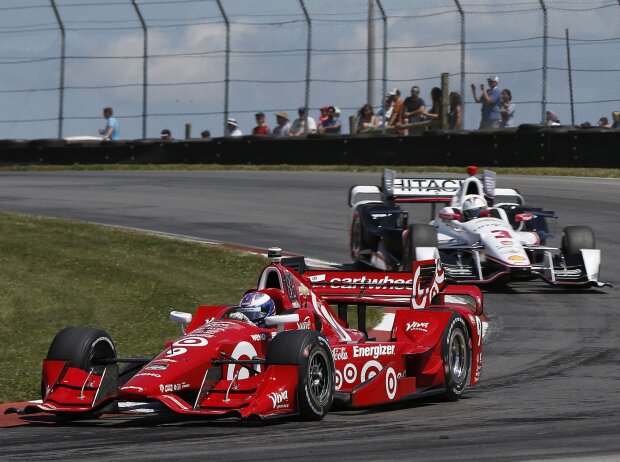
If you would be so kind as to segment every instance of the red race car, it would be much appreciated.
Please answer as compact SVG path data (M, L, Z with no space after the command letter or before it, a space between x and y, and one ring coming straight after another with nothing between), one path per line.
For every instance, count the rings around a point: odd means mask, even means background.
M248 292L238 306L200 306L195 314L172 312L171 319L181 324L183 336L168 343L160 354L153 358L118 358L110 335L99 329L70 326L56 335L43 362L42 403L5 411L27 414L41 412L52 413L65 418L80 418L102 415L119 402L159 402L176 413L209 417L236 417L261 420L277 417L298 416L306 420L322 419L336 400L349 407L365 407L439 393L449 400L458 400L468 385L473 386L480 381L482 354L482 294L476 286L444 286L444 273L438 260L417 262L411 273L359 272L332 270L307 271L302 258L282 260L279 249L270 249L271 262L260 274L257 287ZM366 306L388 307L394 312L391 333L381 340L367 337L365 323ZM358 329L349 328L346 321L347 305L358 305ZM338 305L339 318L329 305Z

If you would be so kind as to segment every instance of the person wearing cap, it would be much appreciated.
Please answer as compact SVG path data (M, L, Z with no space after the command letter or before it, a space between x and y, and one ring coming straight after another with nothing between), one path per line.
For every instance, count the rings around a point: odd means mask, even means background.
M318 119L318 126L320 126L324 120L326 120L328 117L329 106L324 106L320 108L320 115Z
M499 80L498 76L489 76L487 80L489 87L487 90L484 84L480 84L481 93L479 97L477 94L475 84L471 84L472 95L476 103L481 103L481 120L479 128L482 129L493 129L500 128L501 114L500 116L501 96L499 89L497 88Z
M341 124L340 120L336 115L336 110L334 106L330 106L327 113L328 117L322 122L318 128L318 132L322 134L325 133L334 133L339 134L341 130Z
M231 118L227 119L225 136L230 137L239 137L243 136L243 134L239 128L238 122L234 118Z
M405 99L403 105L401 112L402 115L401 122L405 124L419 122L423 120L423 115L426 111L425 106L425 101L420 96L420 88L417 86L412 86L410 96Z
M291 125L289 121L289 117L287 112L283 111L280 111L275 114L276 115L277 125L273 130L273 136L288 136L290 129Z
M262 111L255 114L257 126L252 129L252 135L267 135L271 134L271 129L267 125L265 121L265 115Z
M311 117L307 115L307 111L305 107L298 107L298 118L294 120L292 124L289 132L289 136L302 136L306 134L311 134L316 133L316 121Z
M390 132L402 135L407 131L399 127L401 119L401 115L403 110L404 100L400 98L401 93L398 89L394 89L396 94L394 97L394 104L393 108L392 113L387 122L386 127Z
M547 111L546 112L546 125L551 126L557 126L562 125L558 116L554 111L549 110Z
M171 133L172 132L168 129L164 129L160 132L160 136L161 140L166 141L174 140L173 139Z

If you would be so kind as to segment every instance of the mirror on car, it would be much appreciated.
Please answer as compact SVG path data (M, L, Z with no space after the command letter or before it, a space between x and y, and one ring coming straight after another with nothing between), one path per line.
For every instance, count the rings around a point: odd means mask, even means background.
M536 217L532 213L526 212L522 213L517 213L515 216L515 221L519 222L523 222L531 220Z
M192 314L184 312L176 311L171 311L169 317L171 321L180 325L181 331L184 336L185 334L185 327L191 322L192 318Z

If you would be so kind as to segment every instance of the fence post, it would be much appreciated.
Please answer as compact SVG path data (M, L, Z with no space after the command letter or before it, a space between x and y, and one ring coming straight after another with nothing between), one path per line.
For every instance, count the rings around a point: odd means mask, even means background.
M374 57L375 49L375 0L368 0L368 26L367 34L368 38L367 45L367 103L373 105L375 98L375 91L374 86L376 78L375 77L375 61Z
M224 114L224 134L226 134L226 122L228 118L229 114L229 98L230 76L230 23L226 13L223 7L221 0L216 0L218 7L223 18L225 23L226 31L226 45L225 68L225 91Z
M61 50L60 73L59 95L58 134L58 138L62 138L63 133L64 111L64 84L66 40L65 29L55 2L55 0L50 0L54 13L56 19L60 29L61 35Z
M132 0L132 4L139 18L143 31L143 86L142 119L142 138L145 139L147 130L147 96L148 82L147 77L148 41L148 35L145 21L137 4L136 0Z
M383 6L380 0L376 0L379 9L382 16L383 28L383 49L382 53L383 57L382 68L382 89L381 98L379 99L379 103L383 109L385 106L385 100L387 93L387 54L388 38L387 17ZM385 127L386 119L385 114L382 120L382 132L385 132Z
M542 75L542 99L541 118L541 122L544 122L546 118L546 105L547 74L547 52L548 30L548 14L546 6L543 0L539 0L542 8L543 14L543 52Z
M448 128L449 97L449 73L441 73L441 98L440 121L440 127L443 131Z
M573 95L572 74L571 57L570 53L569 36L569 31L567 27L565 30L566 43L567 55L567 67L568 71L569 91L570 102L571 114L571 124L573 125L575 124L574 113L574 100Z
M307 134L308 126L307 119L309 116L309 105L311 73L311 55L312 33L312 24L310 16L305 5L304 0L300 0L300 5L301 7L307 22L307 36L306 59L306 79L305 86L304 103L306 120L304 123L304 134Z
M464 102L465 94L465 48L466 44L465 39L465 16L464 11L461 4L459 0L454 0L456 5L459 12L461 25L460 36L461 53L460 60L460 69L461 79L460 92L462 100ZM465 105L461 103L461 123L463 129L464 127Z

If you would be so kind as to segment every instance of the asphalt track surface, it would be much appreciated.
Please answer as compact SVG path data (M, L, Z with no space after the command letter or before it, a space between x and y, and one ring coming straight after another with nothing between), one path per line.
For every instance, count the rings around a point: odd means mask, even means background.
M560 214L557 231L566 225L589 224L594 228L603 260L601 278L616 287L578 291L551 288L543 283L523 283L485 293L485 305L492 326L484 346L484 366L481 386L467 391L463 399L453 404L429 399L373 409L331 412L323 421L311 423L287 421L265 426L251 426L232 421L209 422L179 419L172 415L115 417L69 424L57 424L50 417L38 415L14 419L21 425L0 429L1 460L180 460L199 457L209 460L414 460L419 461L620 460L620 326L618 310L620 212L617 205L620 194L620 181L601 179L527 177L499 175L498 186L518 187L529 203L556 210ZM28 172L0 173L0 210L36 214L147 229L261 247L278 245L289 251L338 262L347 262L348 188L355 184L378 184L380 174L297 172L151 172Z

